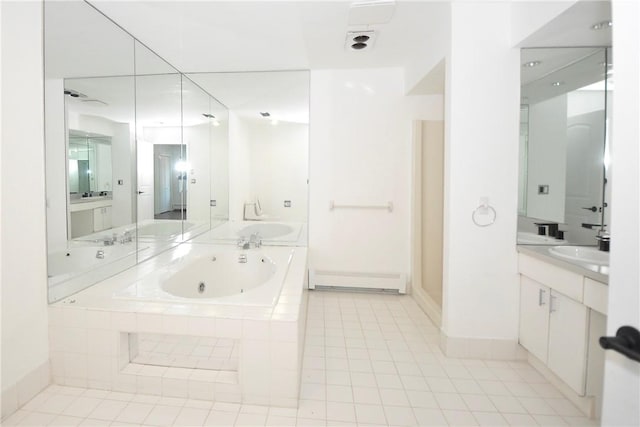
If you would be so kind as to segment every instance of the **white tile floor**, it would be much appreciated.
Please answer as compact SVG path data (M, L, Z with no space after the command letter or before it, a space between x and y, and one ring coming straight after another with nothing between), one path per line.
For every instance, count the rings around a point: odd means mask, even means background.
M438 331L410 296L401 296L311 291L310 296L303 372L299 409L294 409L211 402L83 389L51 385L3 423L3 425L114 426L124 425L225 426L349 426L382 425L405 426L536 426L590 426L598 423L583 417L579 411L527 363L452 359L444 357L437 345Z

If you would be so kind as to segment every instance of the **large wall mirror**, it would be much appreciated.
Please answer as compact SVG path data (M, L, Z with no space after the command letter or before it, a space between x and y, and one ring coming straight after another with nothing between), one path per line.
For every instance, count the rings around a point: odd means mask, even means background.
M612 62L611 48L537 48L522 50L520 136L520 156L518 244L560 244L597 245L596 235L607 232L610 214L610 194L607 184L609 169L608 149L611 142L609 136L610 110L612 91Z
M228 151L228 118L226 108L199 86L112 22L86 2L45 2L45 120L49 301L56 301L210 229L212 222L218 223L228 219L228 170L226 158Z
M187 74L191 79L212 94L229 109L229 129L230 139L229 154L230 204L229 209L231 221L209 233L209 240L227 240L247 237L256 233L264 244L283 245L307 245L309 137L309 71L275 71L262 72L199 73ZM216 164L215 157L213 171L224 169Z

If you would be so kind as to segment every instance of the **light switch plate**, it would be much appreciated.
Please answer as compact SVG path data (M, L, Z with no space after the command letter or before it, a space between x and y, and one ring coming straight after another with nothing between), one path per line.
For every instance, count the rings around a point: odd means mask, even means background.
M284 203L284 207L291 207L291 201L289 200L285 200Z

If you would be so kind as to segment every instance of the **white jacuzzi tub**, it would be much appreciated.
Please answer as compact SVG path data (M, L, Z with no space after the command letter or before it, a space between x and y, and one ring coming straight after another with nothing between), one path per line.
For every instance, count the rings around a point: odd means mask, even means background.
M268 307L276 304L293 255L293 250L274 251L269 248L242 250L231 247L212 248L198 245L186 245L189 249L185 253L164 266L120 291L113 293L114 298L140 301L208 304L259 306Z

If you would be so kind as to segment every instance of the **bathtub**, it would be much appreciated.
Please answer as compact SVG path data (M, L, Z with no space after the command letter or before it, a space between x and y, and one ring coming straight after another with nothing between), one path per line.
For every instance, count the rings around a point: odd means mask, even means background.
M183 243L49 306L52 374L53 383L86 387L97 383L101 389L131 393L146 393L170 397L297 408L301 375L307 300L307 249L303 247L263 247L258 249L240 250L233 245L214 245ZM200 369L178 368L183 376L165 381L134 361L139 334L157 334L173 341L187 338L233 340L240 350L236 372L221 371L217 373ZM112 369L65 369L68 341L88 337L98 337L99 348L83 344L77 356L91 366L108 366ZM154 370L169 368L159 364Z
M231 247L219 247L215 248L185 244L185 253L153 273L121 290L114 293L113 298L140 301L166 302L184 304L194 304L238 305L257 307L270 307L276 304L293 255L293 250L281 251L269 251L265 249L242 250Z

